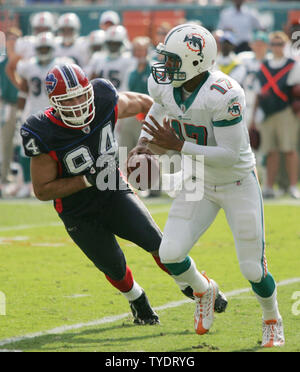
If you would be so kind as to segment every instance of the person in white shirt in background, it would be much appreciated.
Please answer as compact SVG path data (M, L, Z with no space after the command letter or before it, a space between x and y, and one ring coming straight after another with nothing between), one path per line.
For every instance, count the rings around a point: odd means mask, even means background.
M86 68L90 80L100 77L111 81L111 82L118 91L127 91L127 82L129 70L130 70L136 65L136 61L128 51L126 51L126 43L128 43L128 36L126 28L121 25L116 26L112 26L106 31L105 38L105 48L106 52L105 55L101 52L95 52Z
M41 110L45 110L49 105L49 101L44 82L48 72L51 68L57 64L66 63L71 63L74 61L65 57L55 57L55 36L50 32L45 32L36 36L34 47L35 55L29 59L21 59L17 64L16 70L20 81L19 88L25 98L23 104L24 109L22 113L21 120L16 124L18 125L22 124L32 114L36 113ZM20 161L23 171L23 183L16 192L15 196L19 198L29 197L31 194L31 181L29 172L30 162L30 158L23 153L21 145L21 137L18 129L15 141L17 146L20 146L20 151L19 153ZM31 143L28 143L28 146L35 146Z
M35 55L35 44L36 36L43 32L54 32L55 26L55 18L53 14L49 12L40 12L34 14L30 19L30 26L32 33L31 35L26 35L18 38L15 44L14 54L10 56L6 69L7 74L10 79L15 86L19 85L16 75L16 65L20 59L28 59Z
M104 30L100 29L99 30L95 30L90 33L86 38L87 48L87 62L82 68L84 72L85 72L87 76L91 76L92 70L94 68L92 64L90 62L94 57L94 55L97 55L99 59L100 58L105 57L106 54L105 45L106 34Z
M72 58L75 63L82 67L88 62L88 45L85 37L80 37L81 22L77 14L73 13L64 13L58 18L57 25L57 31L58 35L56 39L56 44L55 57L65 57Z
M236 38L236 45L235 52L239 53L243 51L251 50L249 44L251 40L253 32L256 30L263 29L258 18L247 6L243 5L246 0L232 0L233 6L226 8L221 11L219 21L217 28L223 30L228 30L233 32Z

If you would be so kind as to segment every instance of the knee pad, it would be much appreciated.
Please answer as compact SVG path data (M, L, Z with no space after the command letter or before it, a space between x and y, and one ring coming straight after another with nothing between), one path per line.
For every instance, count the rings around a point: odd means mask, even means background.
M165 240L163 239L159 249L159 256L161 260L162 263L178 263L184 261L187 255L186 252L179 243L174 240Z
M236 238L241 241L246 242L251 242L255 241L260 238L259 237L259 233L260 227L257 214L256 211L250 211L246 213L240 213L237 217L238 225L237 223L236 234Z
M254 283L259 283L261 280L263 276L263 270L261 264L257 262L247 261L245 261L240 263L240 268L241 272L245 278L245 279Z

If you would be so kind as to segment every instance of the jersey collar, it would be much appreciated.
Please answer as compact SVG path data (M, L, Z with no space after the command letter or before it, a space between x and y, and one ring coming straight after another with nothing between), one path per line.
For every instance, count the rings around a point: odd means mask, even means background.
M183 112L186 112L192 104L193 103L201 88L204 85L208 78L210 74L207 70L206 73L206 74L202 81L200 82L198 86L187 99L186 101L182 101L182 87L175 88L173 89L173 93L175 101L179 107Z
M55 124L64 128L70 129L81 130L85 128L86 127L82 127L78 128L74 127L70 128L69 126L65 125L63 121L58 118L54 115L55 113L55 109L52 107L51 107L46 110L45 111L44 113L51 122Z

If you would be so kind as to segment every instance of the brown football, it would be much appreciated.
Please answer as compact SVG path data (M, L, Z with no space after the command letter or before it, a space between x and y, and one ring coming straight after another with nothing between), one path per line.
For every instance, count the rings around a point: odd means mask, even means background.
M135 189L144 191L150 189L154 190L158 190L159 186L160 173L158 157L154 155L144 154L140 154L138 155L134 155L128 159L127 168L127 180Z

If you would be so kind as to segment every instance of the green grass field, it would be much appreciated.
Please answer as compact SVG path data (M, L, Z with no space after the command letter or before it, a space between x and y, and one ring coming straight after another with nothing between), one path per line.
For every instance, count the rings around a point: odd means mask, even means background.
M212 329L205 336L197 336L193 329L194 304L183 296L170 277L158 269L150 255L130 242L119 240L136 279L146 291L153 307L157 308L162 323L158 326L134 326L127 301L108 283L104 277L72 242L65 231L51 204L35 202L0 202L0 291L6 295L6 315L0 315L0 350L45 351L92 351L107 352L138 351L152 352L253 351L289 351L293 352L300 351L300 307L291 296L300 290L300 230L299 219L300 205L286 205L288 200L277 204L266 204L265 211L268 267L277 281L282 284L278 288L280 310L284 320L286 344L283 348L264 350L260 347L261 335L261 310L239 269L232 237L223 212L219 214L215 222L190 252L200 270L204 270L217 281L223 292L228 293L229 303L226 314L217 314ZM168 200L160 200L155 203L146 202L156 222L163 230L170 204ZM231 292L243 288L247 290L236 293ZM291 282L282 282L294 278L299 279Z

